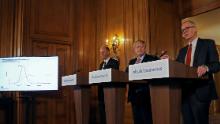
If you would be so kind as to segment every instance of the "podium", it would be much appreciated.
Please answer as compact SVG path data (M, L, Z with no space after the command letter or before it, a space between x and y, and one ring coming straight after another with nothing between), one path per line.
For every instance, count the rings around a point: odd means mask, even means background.
M152 110L153 124L180 124L181 102L181 88L182 82L190 79L191 80L202 80L204 79L199 79L197 75L197 70L196 68L192 68L181 63L174 61L166 59L162 60L159 60L151 62L138 64L129 66L129 80L135 81L140 80L148 80L148 82L150 86L151 102ZM139 82L142 83L144 82Z
M76 84L76 85L73 86L74 92L75 109L76 113L76 124L89 124L90 112L90 91L91 93L90 89L90 85L88 83L88 73L80 72L75 75L74 80Z
M106 70L101 70L90 72L89 77L89 82L92 83L102 83L99 85L103 85L104 87L104 98L105 104L106 120L107 124L123 124L124 122L124 116L125 102L125 98L126 84L128 81L128 74L124 72L112 69L104 69Z

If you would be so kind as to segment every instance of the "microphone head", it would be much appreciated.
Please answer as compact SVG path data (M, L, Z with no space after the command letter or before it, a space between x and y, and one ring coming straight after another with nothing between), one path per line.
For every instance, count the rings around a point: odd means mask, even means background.
M161 52L160 58L161 57L167 53L166 49L164 52L164 50L162 51Z

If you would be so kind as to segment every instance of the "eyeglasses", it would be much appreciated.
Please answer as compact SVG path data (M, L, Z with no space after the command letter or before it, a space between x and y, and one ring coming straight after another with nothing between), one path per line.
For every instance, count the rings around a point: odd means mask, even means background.
M190 26L188 27L184 27L186 28L182 29L182 32L184 32L189 29L192 28L196 27L194 26Z

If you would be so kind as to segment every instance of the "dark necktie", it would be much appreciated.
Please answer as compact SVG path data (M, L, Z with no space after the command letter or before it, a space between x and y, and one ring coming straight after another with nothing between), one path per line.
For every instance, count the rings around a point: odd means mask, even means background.
M190 66L191 60L192 49L192 45L191 43L188 47L186 58L185 64Z
M106 62L104 60L103 64L102 69L104 69L106 65Z

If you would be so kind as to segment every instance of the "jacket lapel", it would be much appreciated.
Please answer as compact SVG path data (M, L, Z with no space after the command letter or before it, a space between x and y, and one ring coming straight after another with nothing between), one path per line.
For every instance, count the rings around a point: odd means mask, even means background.
M195 51L194 56L193 66L196 66L197 65L198 57L199 59L199 54L201 50L201 46L202 48L200 40L202 39L198 39Z
M111 57L107 63L106 63L105 67L108 67L110 62L111 62Z
M143 59L141 63L146 62L147 62L147 57L148 59L147 54L145 54Z
M105 62L103 61L100 67L100 69L106 69L108 66L111 60L111 57L108 62L104 65ZM103 66L104 66L104 67L103 68Z
M185 64L185 60L187 52L189 46L186 46L184 49L183 53L182 53L180 61Z

